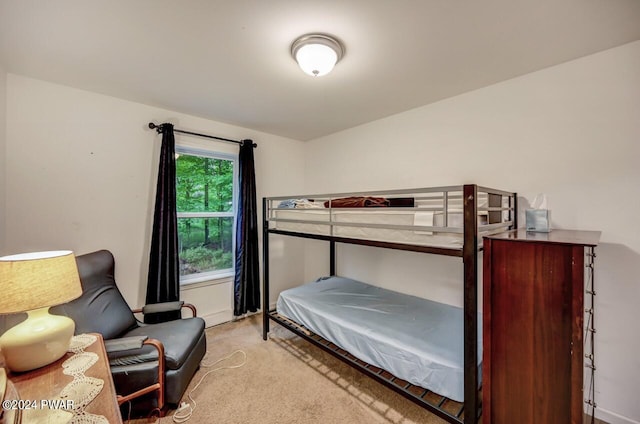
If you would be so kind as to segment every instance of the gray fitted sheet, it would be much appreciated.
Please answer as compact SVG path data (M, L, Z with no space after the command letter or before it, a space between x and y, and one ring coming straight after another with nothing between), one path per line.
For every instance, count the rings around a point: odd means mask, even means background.
M276 302L278 313L304 326L369 364L382 368L402 379L456 401L464 400L463 332L463 312L461 308L387 290L343 277L326 277L315 282L283 291ZM479 362L482 356L481 318L479 321L478 336Z

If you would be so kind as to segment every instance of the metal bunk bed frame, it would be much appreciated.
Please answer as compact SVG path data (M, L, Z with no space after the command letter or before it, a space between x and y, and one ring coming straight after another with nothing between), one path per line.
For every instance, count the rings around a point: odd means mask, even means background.
M263 339L267 341L270 319L299 336L436 415L451 423L477 424L481 415L481 397L478 378L478 273L478 253L480 249L478 237L478 210L487 211L489 216L500 216L505 210L509 211L509 221L502 222L504 230L517 228L517 194L470 184L471 185L428 188L423 191L448 193L452 191L462 192L463 214L463 248L448 248L352 238L299 232L270 228L270 200L286 199L282 197L263 198ZM364 362L334 344L278 315L276 310L269 310L269 234L275 234L328 241L330 248L330 275L336 275L336 243L344 243L461 257L463 261L464 273L464 298L463 305L464 327L464 402L453 411L450 405L458 403L423 388L411 384L394 376L386 371ZM379 193L399 195L418 192L422 190L397 190L374 192ZM478 192L488 194L488 206L480 208L478 204ZM508 207L503 207L503 197L508 197ZM370 193L350 193L341 195L365 195ZM464 413L465 411L477 411L473 414Z

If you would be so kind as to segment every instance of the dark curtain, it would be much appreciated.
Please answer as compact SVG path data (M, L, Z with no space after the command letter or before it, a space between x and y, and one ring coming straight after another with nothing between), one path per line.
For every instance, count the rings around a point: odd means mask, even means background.
M146 304L152 304L179 300L179 267L177 221L176 206L176 190L175 141L173 125L165 123L161 125L162 139L156 194L153 229L149 261L149 267L146 298ZM144 323L155 323L181 318L180 311L145 314Z
M235 267L234 296L234 316L241 316L249 311L254 312L260 307L260 294L257 214L256 191L253 146L252 140L243 140L240 146L239 155L239 195L236 222L236 244Z

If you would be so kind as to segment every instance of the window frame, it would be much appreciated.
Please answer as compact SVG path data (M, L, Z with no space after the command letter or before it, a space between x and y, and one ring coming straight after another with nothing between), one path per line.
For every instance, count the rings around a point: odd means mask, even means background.
M204 157L213 159L226 160L231 161L233 166L232 210L227 212L178 212L176 209L177 219L184 218L210 218L233 217L232 232L232 251L235 255L236 245L236 227L238 200L238 155L229 153L187 146L175 145L175 151L176 155L186 155ZM235 260L230 268L191 274L187 276L179 276L179 283L182 288L195 284L206 282L222 282L217 280L227 279L235 275ZM177 189L177 180L176 183L176 191Z

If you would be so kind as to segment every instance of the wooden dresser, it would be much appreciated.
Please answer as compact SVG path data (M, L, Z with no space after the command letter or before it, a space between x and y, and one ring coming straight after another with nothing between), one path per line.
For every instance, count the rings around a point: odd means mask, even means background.
M585 246L590 253L599 241L600 232L586 231L553 230L549 233L538 233L515 230L484 238L483 311L483 423L494 424L518 423L573 424L583 423L583 392L584 354L583 350L585 269L592 257L585 261Z

